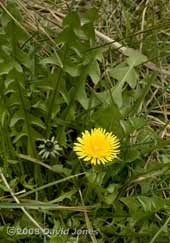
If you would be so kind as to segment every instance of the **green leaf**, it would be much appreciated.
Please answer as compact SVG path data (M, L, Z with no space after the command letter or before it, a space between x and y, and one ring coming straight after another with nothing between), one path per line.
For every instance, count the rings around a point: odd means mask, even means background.
M63 43L69 43L71 45L73 42L74 44L75 36L75 35L73 31L67 28L68 29L65 29L59 33L56 39L56 43L58 44Z
M17 6L16 2L12 0L8 0L7 3L8 3L7 7L8 5L8 10L11 14L14 18L15 16L15 19L19 20L17 21L22 21L22 16L20 11L18 7Z
M4 104L0 104L0 118L1 126L4 126L6 122L7 116L8 118L9 113L7 109L7 106L6 108Z
M26 41L28 38L28 36L23 29L19 26L13 21L10 21L7 26L6 25L5 31L7 35L7 39L8 37L10 41L13 42L13 40L21 42L22 41Z
M92 8L88 9L88 11L86 13L84 19L83 17L83 21L89 22L93 22L92 23L96 20L97 20L98 16L98 12L96 8Z
M11 64L13 67L13 68L17 69L15 70L21 73L23 72L23 68L22 67L19 63L14 60L13 60Z
M44 112L47 112L47 107L45 103L41 100L37 101L34 105L32 105L33 108L38 109Z
M16 143L24 137L27 137L27 132L25 131L21 131L20 133L16 135L13 141L14 145Z
M20 49L18 48L16 48L15 53L15 57L18 62L26 67L26 68L31 69L32 65L32 60L29 55Z
M112 94L115 102L119 107L121 107L123 102L122 97L122 90L125 83L126 81L132 87L130 88L135 88L138 76L133 67L134 66L129 66L124 64L122 65L123 64L119 65L118 66L111 69L110 68L110 73L112 77L118 80L118 81L115 86L115 87L112 88L111 91Z
M129 57L127 60L127 62L130 66L134 67L139 65L145 62L146 60L147 62L147 57L142 54L138 51L130 48L127 48L124 52L125 55Z
M0 75L7 74L13 69L13 66L11 64L13 63L9 62L1 62L0 65Z
M115 104L111 104L113 105L106 106L102 106L94 113L93 118L94 119L96 124L101 127L106 129L107 130L114 131L112 132L120 137L123 137L124 135L124 134L120 121L122 117L119 110Z
M86 93L85 88L85 84L82 84L79 88L77 92L77 96L76 97L77 101L81 104L84 109L86 110L88 109L89 101L89 100Z
M102 172L98 173L96 172L90 171L86 173L86 176L89 182L95 186L98 185L96 186L101 186L103 182L104 178L106 174L106 172Z
M100 74L101 76L99 65L97 61L95 59L90 65L88 71L88 73L92 80L95 85L97 85L100 79Z
M30 123L37 126L43 128L41 129L46 129L46 126L45 125L40 118L36 117L31 114L28 115L29 118L27 119L30 119Z
M72 198L72 196L78 191L75 189L73 189L67 192L62 192L60 196L53 200L48 203L54 203L61 202L65 199L69 199L71 202Z
M124 162L128 163L126 162L133 162L137 159L140 158L140 154L137 148L133 147L131 147L127 149L124 154L124 160L123 158Z
M58 141L61 146L66 147L67 146L67 142L66 133L65 129L61 129L60 133L58 134L60 135L59 138L57 136Z
M160 210L162 208L164 208L165 203L163 199L158 197L152 196L153 197L148 197L144 196L140 195L142 196L137 196L137 199L142 206L144 210L145 211L156 212Z
M32 137L33 141L36 141L38 139L43 139L44 138L43 134L39 132L35 129L31 127L30 126L30 130Z
M106 188L107 192L107 194L106 192L103 199L105 203L109 205L114 203L114 201L116 198L119 192L120 185L118 184L111 184Z
M90 41L90 45L94 45L95 41L95 32L94 27L90 24L92 23L85 23L82 27L82 29L86 37L86 39Z
M19 110L15 112L10 121L10 127L14 127L16 124L18 122L22 120L24 120L24 114L22 110Z
M62 62L58 54L56 55L55 55L45 58L40 61L40 64L44 65L47 64L52 64L56 65L60 67L64 67L63 66Z
M68 14L66 16L63 20L62 24L63 28L69 28L76 29L80 29L80 19L77 13L78 12L73 11Z
M134 116L136 117L131 117L129 118L129 122L130 122L134 129L139 129L144 127L146 123L146 120L142 117L138 117Z
M78 77L80 74L81 70L81 66L76 64L74 64L70 62L69 61L68 59L67 62L64 66L64 71L68 73L69 75L70 73L70 76L74 77Z
M52 166L53 170L58 173L62 173L67 176L71 175L71 170L67 168L64 168L63 165L59 164L55 164L57 165Z
M124 80L124 83L122 83L122 87L126 81L131 87L132 88L134 89L136 85L138 77L138 75L135 70L134 68L130 68L128 65L124 64L121 64L115 67L116 68L111 68L110 71L110 76L119 81Z
M139 203L136 199L135 197L130 197L131 196L127 197L121 197L120 200L122 202L129 208L130 212L131 215L133 212L138 212L140 208L140 204Z

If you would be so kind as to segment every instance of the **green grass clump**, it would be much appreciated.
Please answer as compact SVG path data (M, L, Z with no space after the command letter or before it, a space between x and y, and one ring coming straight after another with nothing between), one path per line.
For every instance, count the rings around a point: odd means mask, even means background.
M77 242L154 243L169 243L170 200L169 196L170 182L170 158L169 147L170 143L169 108L170 98L169 71L169 22L168 15L170 8L169 1L135 1L70 1L66 2L48 1L30 1L10 0L0 2L0 168L0 223L0 242ZM81 133L94 128L101 128L116 135L120 142L120 155L108 163L95 166L78 158L73 150L74 143Z

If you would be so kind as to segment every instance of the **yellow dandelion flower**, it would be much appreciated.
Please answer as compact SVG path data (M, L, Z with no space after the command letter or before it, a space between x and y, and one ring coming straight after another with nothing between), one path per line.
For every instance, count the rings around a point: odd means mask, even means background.
M95 128L90 130L92 131L90 132L86 130L82 133L82 136L77 138L78 142L74 143L74 145L73 149L79 158L84 160L85 161L89 161L94 165L103 163L104 164L109 162L116 158L119 153L119 149L120 145L119 141L116 136L111 133L113 132L106 132L106 130L101 128Z

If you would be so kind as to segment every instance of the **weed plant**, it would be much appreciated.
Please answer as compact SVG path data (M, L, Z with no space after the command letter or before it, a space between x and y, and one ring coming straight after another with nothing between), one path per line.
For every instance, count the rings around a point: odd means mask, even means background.
M170 9L168 1L86 1L31 1L9 0L0 2L0 167L0 243L25 242L74 243L78 242L119 243L170 243L170 161L169 144L170 130L169 119L170 115L169 52L169 21L168 16ZM73 150L74 144L84 131L90 131L95 128L99 128L115 135L120 142L120 153L113 159L97 165L79 158ZM113 47L114 42L106 43L101 41L96 33L95 28L121 43L125 47L123 53ZM147 68L149 62L156 64ZM162 70L167 69L166 75Z

